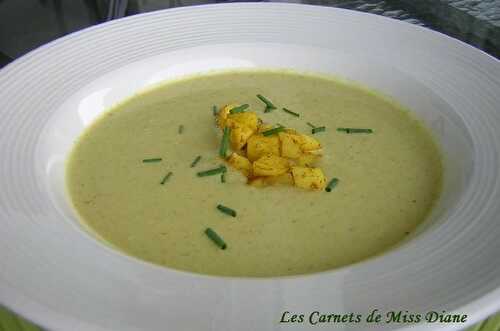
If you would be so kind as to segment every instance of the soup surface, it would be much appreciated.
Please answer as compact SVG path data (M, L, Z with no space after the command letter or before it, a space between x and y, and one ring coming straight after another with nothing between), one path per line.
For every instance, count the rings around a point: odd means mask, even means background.
M168 83L132 97L104 114L81 135L70 155L67 167L67 188L72 202L82 221L96 236L125 253L155 263L177 269L213 275L248 276L274 276L312 273L346 265L383 252L405 238L428 214L440 192L442 169L439 151L428 131L401 106L364 88L330 78L280 71L229 71L192 77ZM321 142L323 158L318 162L327 179L338 178L340 182L330 191L310 191L291 186L254 187L246 184L246 178L239 172L229 167L223 184L219 176L198 177L197 172L214 168L225 162L217 155L222 134L214 124L212 105L220 107L230 103L245 103L266 122L280 124L310 135L311 129L307 122L327 129L312 136ZM207 228L213 229L228 245L222 250L204 234ZM371 128L373 133L348 133L337 131L338 127ZM262 94L276 105L277 109L264 113L265 106L256 94ZM219 203L237 211L237 217L228 216L216 208ZM202 157L195 166L190 167L197 155ZM283 107L298 113L298 117L284 111ZM155 158L162 158L156 162L143 162Z

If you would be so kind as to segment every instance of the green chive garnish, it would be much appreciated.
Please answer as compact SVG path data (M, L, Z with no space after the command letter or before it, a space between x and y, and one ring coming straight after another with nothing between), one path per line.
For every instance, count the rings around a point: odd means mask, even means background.
M333 180L332 178L326 187L325 190L327 192L331 192L332 189L338 184L339 180L338 178L333 178Z
M354 133L373 133L373 131L372 129L356 128L337 128L337 131L342 132L349 133L347 134Z
M237 214L235 210L232 209L227 207L220 204L215 207L220 211L224 213L233 217L236 217Z
M226 177L225 179L226 173L227 172L223 172L221 175L221 183L225 183L226 181Z
M196 157L191 164L191 166L189 167L194 168L201 159L203 157L200 155Z
M167 173L164 177L160 183L162 185L164 185L166 181L170 178L173 173L171 171Z
M142 162L145 163L161 162L162 160L162 158L151 158L149 159L143 159Z
M215 231L210 228L205 229L205 233L217 246L223 250L225 250L227 247L226 243L224 241Z
M300 114L297 113L290 110L286 108L282 108L283 110L284 111L294 116L299 117L300 117Z
M181 134L183 133L184 129L184 125L179 125L178 129L178 133Z
M316 127L311 130L312 132L312 134L316 134L317 133L326 131L326 127L324 126L320 126L322 127Z
M260 94L255 95L266 105L264 112L269 112L274 109L276 109L276 106L269 100L265 97Z
M263 132L262 133L263 136L268 136L281 132L285 130L285 127L281 126L275 128L267 130Z
M245 111L249 106L248 104L243 104L243 105L230 109L230 114L240 113Z
M314 129L315 128L317 127L309 122L307 122L307 125Z
M228 169L224 166L222 165L217 168L212 169L204 171L198 172L197 175L198 177L202 177L211 176L226 172L227 170Z
M216 116L218 113L216 104L215 106L214 104L212 108L213 114L213 116Z
M219 156L223 158L227 158L226 157L227 150L229 146L229 141L231 130L231 128L226 126L224 129L220 147L219 152Z

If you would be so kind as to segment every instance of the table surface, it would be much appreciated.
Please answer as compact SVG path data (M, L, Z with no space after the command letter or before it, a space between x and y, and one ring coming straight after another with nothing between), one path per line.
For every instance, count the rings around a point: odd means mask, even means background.
M182 6L228 2L221 0L73 0L69 1L57 0L0 0L0 67L33 49L52 40L83 28L104 22L108 20L150 11ZM372 13L405 21L439 31L468 43L500 59L500 0L352 0L277 0L277 2L286 2L303 3L343 8Z
M33 49L50 41L75 31L110 20L145 12L175 7L214 3L229 2L218 0L74 0L70 1L54 0L0 0L0 68L8 63ZM286 2L301 3L349 9L386 16L429 28L441 32L477 47L495 57L500 59L500 0L351 0L287 0L278 2ZM21 318L0 307L0 331L36 331L40 329ZM500 315L494 316L470 329L470 331L500 331Z

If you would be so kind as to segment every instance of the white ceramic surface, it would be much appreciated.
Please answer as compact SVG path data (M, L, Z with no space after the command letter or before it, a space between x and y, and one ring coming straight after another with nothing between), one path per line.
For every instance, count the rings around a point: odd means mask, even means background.
M343 10L302 5L261 3L199 6L151 13L115 21L70 35L31 52L0 71L0 147L0 302L40 324L54 330L305 330L319 328L308 324L278 324L283 312L352 312L365 314L373 309L424 312L431 310L465 313L469 315L468 324L379 324L372 328L379 330L412 327L417 330L441 328L457 329L473 323L500 309L500 232L499 219L500 65L498 61L471 47L438 33L382 17ZM408 106L430 127L444 151L446 172L443 196L430 218L410 240L388 254L341 269L307 276L269 279L216 278L175 271L127 257L98 242L81 228L64 193L64 161L75 139L96 116L118 101L160 81L188 74L223 68L278 68L332 74L372 87ZM366 325L327 324L322 328L366 330Z

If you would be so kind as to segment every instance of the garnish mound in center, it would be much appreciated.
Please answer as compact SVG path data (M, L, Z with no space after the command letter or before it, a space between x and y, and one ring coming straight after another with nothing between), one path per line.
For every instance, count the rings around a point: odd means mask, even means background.
M246 107L235 104L223 106L217 115L217 125L224 132L219 154L227 163L247 177L248 184L259 187L282 184L290 185L309 190L323 190L326 186L326 179L321 169L315 166L321 157L321 144L314 138L286 127L267 124L260 120L255 112L247 111Z

